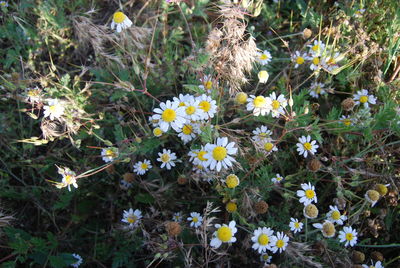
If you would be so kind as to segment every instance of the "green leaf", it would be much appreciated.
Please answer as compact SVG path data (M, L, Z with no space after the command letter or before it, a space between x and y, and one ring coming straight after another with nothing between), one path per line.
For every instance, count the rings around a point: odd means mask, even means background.
M136 201L147 204L151 204L154 203L155 200L154 197L149 194L145 193L141 193L143 194L138 194L134 197Z

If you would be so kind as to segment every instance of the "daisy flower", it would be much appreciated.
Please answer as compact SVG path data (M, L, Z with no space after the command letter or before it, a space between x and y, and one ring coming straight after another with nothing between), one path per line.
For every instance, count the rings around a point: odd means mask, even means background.
M290 230L294 232L294 233L301 232L301 231L303 227L303 223L298 221L298 219L292 218L291 219L291 220L289 224Z
M113 16L111 24L111 27L112 31L115 27L117 29L115 30L119 33L124 29L128 28L132 25L132 21L122 12L118 11L113 14Z
M280 254L281 253L285 250L288 244L289 238L289 237L282 232L277 232L277 235L271 237L271 251L275 254L278 250Z
M334 224L331 222L326 220L323 224L317 223L313 224L314 227L321 230L322 233L324 237L329 238L334 237L336 233L336 230Z
M176 165L174 161L175 160L177 159L176 154L171 152L171 150L162 149L164 150L162 152L158 153L159 158L157 158L157 161L162 162L161 166L159 167L163 168L165 167L169 170Z
M357 10L354 14L355 17L357 18L361 18L365 11L365 9L361 9Z
M262 65L266 65L271 61L272 57L269 51L265 50L262 52L257 52L257 61Z
M153 129L153 135L157 137L161 137L163 133L164 132L160 129L162 128L157 127Z
M353 125L354 125L354 118L351 118L350 115L346 116L347 115L342 115L340 119L343 124L347 127Z
M237 187L240 183L239 177L234 174L229 174L231 175L228 175L224 181L227 187L232 189Z
M211 97L204 94L196 98L200 101L199 104L199 108L204 111L204 115L203 119L206 119L213 118L216 112L217 112L217 108L216 101L211 98Z
M263 125L262 126L257 128L251 132L255 135L251 138L256 142L261 142L265 140L266 139L270 138L271 134L272 136L272 131L268 130L267 126Z
M8 7L8 3L5 1L0 1L0 7Z
M313 55L320 55L325 49L325 45L322 41L316 40L315 39L313 44L309 44L308 46L310 49L310 53Z
M156 108L154 109L155 115L153 115L153 119L159 120L159 125L160 129L164 132L168 131L171 126L176 131L180 128L184 126L182 125L186 122L185 115L185 107L181 106L180 107L178 102L172 102L168 100L167 99L166 103L162 102L160 104L160 108Z
M210 75L206 75L201 79L202 85L199 86L199 88L204 90L208 93L210 92L213 87L213 85L212 76Z
M184 143L185 144L196 138L195 129L195 125L189 123L185 123L182 128L181 128L177 130L178 134L178 137L180 137Z
M121 189L126 190L132 187L133 185L131 181L128 181L123 178L123 179L120 180L120 185Z
M257 250L259 254L266 252L267 249L272 251L271 246L271 239L273 235L274 231L272 229L265 227L259 227L259 228L255 230L251 239L253 243L252 249Z
M235 221L231 221L230 220L229 225L223 224L222 226L219 224L215 224L215 228L217 228L213 235L214 236L210 242L210 246L214 248L218 248L220 247L222 243L231 243L236 242L236 238L234 236L237 231L237 228L235 227L236 223Z
M259 83L266 83L268 81L269 75L267 71L266 70L262 70L258 73Z
M48 105L44 106L44 118L49 117L51 121L52 120L60 118L64 113L64 107L59 103L58 99L52 99L48 101Z
M260 259L263 263L264 261L264 264L270 264L272 260L272 256L268 255L270 254L264 253L262 255L261 253Z
M267 153L268 154L272 153L270 152L278 151L278 149L273 142L273 140L271 139L266 139L267 140L263 141L263 144L262 145L264 149Z
M198 228L202 223L203 219L201 215L200 214L196 212L192 212L191 214L190 212L190 217L187 218L187 220L191 222L190 225L192 227Z
M262 115L263 116L269 113L270 109L267 105L270 101L266 97L262 96L249 95L251 96L247 99L247 103L246 108L248 111L253 111L253 115L256 116Z
M312 56L308 58L311 62L310 69L314 71L316 71L320 69L321 67L321 59L319 55L312 55Z
M371 202L371 207L375 206L375 205L378 201L380 197L380 195L378 191L374 190L368 190L365 194L365 198L370 204Z
M276 174L276 177L275 177L270 180L275 183L279 183L278 184L282 181L284 180L284 176L283 178L280 174Z
M364 89L357 91L357 94L354 94L353 99L354 100L356 105L363 104L365 108L369 108L369 104L376 104L376 97L375 99L374 95L368 95L368 91Z
M149 121L153 127L158 127L159 123L159 120L158 119L154 119L153 117L154 115L151 116L150 115L148 119Z
M136 227L140 221L141 217L142 219L142 214L140 210L136 209L134 212L132 208L131 207L128 211L124 210L123 213L123 218L121 221L128 224L130 228Z
M339 55L341 54L337 52L333 55L331 55L323 58L322 61L322 67L327 70L327 71L332 72L336 69L339 68L339 65L336 63L343 59L343 55Z
M315 140L311 141L311 138L309 134L306 138L306 136L303 136L299 138L299 143L296 144L299 155L303 155L306 158L308 154L310 154L314 155L319 147L319 145L317 145Z
M351 227L343 227L343 231L339 231L339 236L340 242L345 242L345 246L346 248L349 244L352 248L357 242L357 236L358 234L356 230Z
M309 181L307 185L306 183L301 184L301 188L304 190L298 190L297 192L297 196L300 197L299 202L304 204L305 207L313 202L317 203L317 196L315 190L315 188Z
M68 190L71 191L71 186L72 184L75 188L79 188L78 187L76 176L76 173L72 171L68 168L63 168L65 169L59 169L58 172L60 174L63 176L61 184L60 184L56 187L59 188L68 187Z
M191 96L189 96L185 106L185 118L189 121L197 121L202 119L208 117L205 113L205 111L199 108L199 106L200 100Z
M319 95L327 95L327 93L324 88L326 86L322 83L313 82L310 87L309 93L312 97L317 98L319 98Z
M269 97L270 101L267 105L269 105L271 110L272 116L276 118L285 113L285 111L284 109L287 105L287 101L283 94L281 94L277 97L275 92L272 92Z
M347 220L347 216L341 214L337 206L331 206L331 205L329 206L330 210L327 214L327 219L330 221L339 225L343 225L345 220Z
M222 167L226 169L232 166L232 162L235 162L235 159L230 155L235 155L238 149L234 147L236 143L232 142L228 143L228 137L224 137L222 138L217 138L216 144L209 144L209 143L205 145L205 149L207 153L204 157L208 159L205 166L210 168L210 170L215 170L220 171Z
M300 51L296 51L291 57L292 60L295 64L294 68L298 68L300 65L304 64L304 63L307 58L307 54L305 53L301 53Z
M181 222L183 217L182 214L182 212L177 212L173 214L172 220L176 222Z
M82 264L83 260L81 256L79 254L73 253L72 255L75 259L76 261L70 265L73 267L76 268L80 266Z
M205 146L200 146L202 147L198 150L193 150L189 152L190 160L194 165L199 165L203 167L205 166L208 160L205 156L207 153L207 152L204 147Z
M114 159L118 157L118 149L114 147L109 147L107 148L103 148L101 153L102 159L106 163L114 161Z
M144 175L152 166L150 160L145 159L145 160L137 162L133 167L134 167L134 172L139 175Z
M173 97L173 101L176 102L180 103L179 104L178 106L180 107L185 106L187 105L191 97L192 99L193 97L193 96L189 94L184 94L186 95L181 94L180 93L178 97Z
M41 98L41 90L37 87L35 87L35 88L27 90L26 94L27 96L27 100L32 103L39 102Z
M378 261L374 264L371 260L371 265L363 264L362 267L365 268L384 268L384 267L381 262L382 261Z

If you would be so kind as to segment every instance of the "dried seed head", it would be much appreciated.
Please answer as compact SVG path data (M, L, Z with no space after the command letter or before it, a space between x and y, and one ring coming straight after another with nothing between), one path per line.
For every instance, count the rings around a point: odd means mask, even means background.
M375 252L372 252L370 256L371 256L372 259L376 261L381 261L381 263L384 259L384 257L382 253L378 251L373 251Z
M315 205L311 204L308 205L303 208L303 212L304 216L310 219L314 219L318 217L319 212L317 207Z
M323 236L329 238L334 236L336 232L335 227L333 223L329 221L326 221L322 226L322 231L321 229Z
M235 102L239 104L245 104L247 101L248 95L246 93L242 92L238 92L235 97Z
M165 223L165 227L167 232L169 236L176 236L180 234L182 230L181 227L178 222L170 221L169 221Z
M388 193L388 189L386 185L382 184L378 184L375 186L375 190L382 196L384 196Z
M355 103L353 99L351 98L346 98L346 99L342 101L341 105L343 110L347 111L351 111L355 105Z
M132 183L134 180L134 174L132 173L125 173L123 176L123 180L129 183Z
M269 207L269 205L264 201L262 200L258 202L254 205L254 209L257 214L263 214L267 212Z
M365 254L359 251L353 251L352 254L352 261L355 263L360 264L358 263L363 263L365 260Z
M229 213L233 213L233 212L237 211L237 204L234 202L231 201L226 204L226 209Z
M306 39L310 38L312 34L312 31L310 29L306 28L303 30L303 38Z
M379 200L380 196L379 192L375 190L368 190L366 194L367 196L370 200L375 202Z
M185 185L188 181L186 177L187 176L181 175L180 175L177 180L177 183L180 185Z
M311 160L308 164L308 169L313 172L314 172L318 171L321 167L321 163L317 158L316 160L315 158Z

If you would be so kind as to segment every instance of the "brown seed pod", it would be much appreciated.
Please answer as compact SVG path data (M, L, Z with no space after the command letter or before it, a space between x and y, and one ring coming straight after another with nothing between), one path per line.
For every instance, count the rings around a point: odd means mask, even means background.
M355 263L360 264L358 263L363 263L365 260L365 254L359 251L354 250L352 253L352 261Z
M375 261L381 261L381 263L384 259L384 257L382 253L378 251L373 251L375 252L372 252L370 256L371 256L371 258Z
M123 178L126 182L131 183L134 181L134 174L132 173L125 173L123 176Z
M353 99L351 98L346 98L346 99L342 101L341 105L343 110L347 111L351 111L355 105L355 103Z
M314 158L315 159L313 159L309 162L307 166L310 171L314 172L318 171L321 167L322 164L321 163L319 160Z
M254 211L258 214L263 214L267 212L269 207L269 205L264 201L262 200L260 201L256 203L255 203L254 207Z
M182 175L178 177L177 182L179 185L185 185L188 181L186 177Z
M303 30L303 38L306 39L310 38L312 34L312 31L310 29L306 28Z
M180 234L182 230L181 227L178 222L169 221L165 223L165 227L167 232L169 236L176 236Z

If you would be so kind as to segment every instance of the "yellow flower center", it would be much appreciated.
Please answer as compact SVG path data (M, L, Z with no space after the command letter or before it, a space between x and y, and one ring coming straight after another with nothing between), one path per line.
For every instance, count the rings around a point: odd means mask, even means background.
M126 17L124 13L120 12L115 12L113 16L113 19L115 23L122 23L125 19Z
M182 132L186 135L190 135L192 133L193 127L190 125L184 125L182 129Z
M269 57L265 54L261 54L260 59L261 60L267 60L268 58Z
M191 115L195 113L196 109L194 106L188 106L186 109L186 114Z
M314 198L315 194L315 192L313 190L309 189L308 188L305 192L305 194L308 199L310 199Z
M260 80L267 80L269 76L268 72L264 70L263 70L259 72L258 76Z
M258 96L255 98L254 99L253 103L256 108L260 108L264 106L266 102L265 98L262 96Z
M57 106L55 105L51 105L49 108L50 112L55 112L57 108Z
M166 153L161 156L161 161L164 163L168 162L170 159L170 158L169 154L166 154Z
M228 188L234 188L238 186L239 185L239 181L236 175L232 174L228 176L227 176L226 180L226 184Z
M318 94L320 94L322 89L320 88L322 87L318 86L313 90Z
M162 131L160 128L156 128L153 130L153 134L156 136L161 136L163 132Z
M29 90L28 92L28 96L35 97L33 96L38 96L39 94L39 90L31 89L33 90Z
M208 112L211 108L211 104L207 101L201 101L199 104L199 108L205 111L206 112Z
M162 119L166 122L171 122L175 120L176 118L176 112L172 109L168 108L164 110L162 114Z
M135 223L137 219L137 217L133 215L132 215L128 217L127 220L129 223Z
M312 147L311 143L307 142L306 141L303 145L304 149L308 151L309 151L313 148Z
M206 161L209 160L204 157L204 155L208 152L204 151L200 151L199 153L198 151L197 158L202 161Z
M351 124L351 120L349 119L345 119L344 118L343 123L345 126L350 126Z
M368 100L368 96L361 96L359 100L361 104L362 103L366 103Z
M341 215L339 211L333 211L331 215L331 218L334 220L339 220Z
M294 227L297 229L301 228L300 227L300 223L298 222L294 222Z
M328 65L332 65L336 64L336 60L332 57L330 57L327 62Z
M258 238L258 242L260 245L264 245L263 246L268 244L269 242L269 238L266 234L262 234L261 235L260 234Z
M226 210L231 213L237 211L237 204L233 202L228 202L226 206Z
M317 44L318 45L314 45L312 48L313 51L316 52L319 50L320 46Z
M232 236L232 232L230 228L226 226L223 226L218 229L217 234L218 239L222 241L223 242L227 242L231 240Z
M314 57L312 61L314 65L318 65L320 61L321 60L317 57L315 57L315 59Z
M106 149L106 156L113 158L117 157L116 156L116 153L112 150L108 149L107 151Z
M379 199L380 195L378 191L372 190L368 190L367 192L367 196L368 196L370 200L375 201L377 201Z
M215 147L212 154L214 159L218 161L222 161L227 156L227 152L226 148L219 146Z
M148 168L148 164L144 163L141 164L141 169L146 170Z
M179 105L179 107L182 107L187 105L183 102L180 102Z
M351 233L347 233L345 237L347 241L348 240L349 241L353 240L353 234Z
M71 184L72 180L72 176L71 175L67 175L66 177L65 175L65 179L67 184Z
M205 88L208 90L210 90L211 89L213 84L212 81L208 81L204 83Z
M303 57L300 56L296 58L296 63L300 65L304 63L305 61Z
M269 152L270 151L273 149L274 145L271 143L265 143L264 145L264 149Z
M268 260L269 256L268 254L263 254L265 255L262 255L263 260Z
M267 133L263 132L262 132L258 135L262 138L264 138L268 136Z
M236 102L240 104L242 104L246 103L247 99L247 94L243 92L239 92L236 96Z
M283 240L279 239L281 240L277 240L276 245L277 248L282 248L284 245L285 244Z
M273 100L271 106L272 104L272 108L275 110L277 110L280 106L280 102L276 100Z

